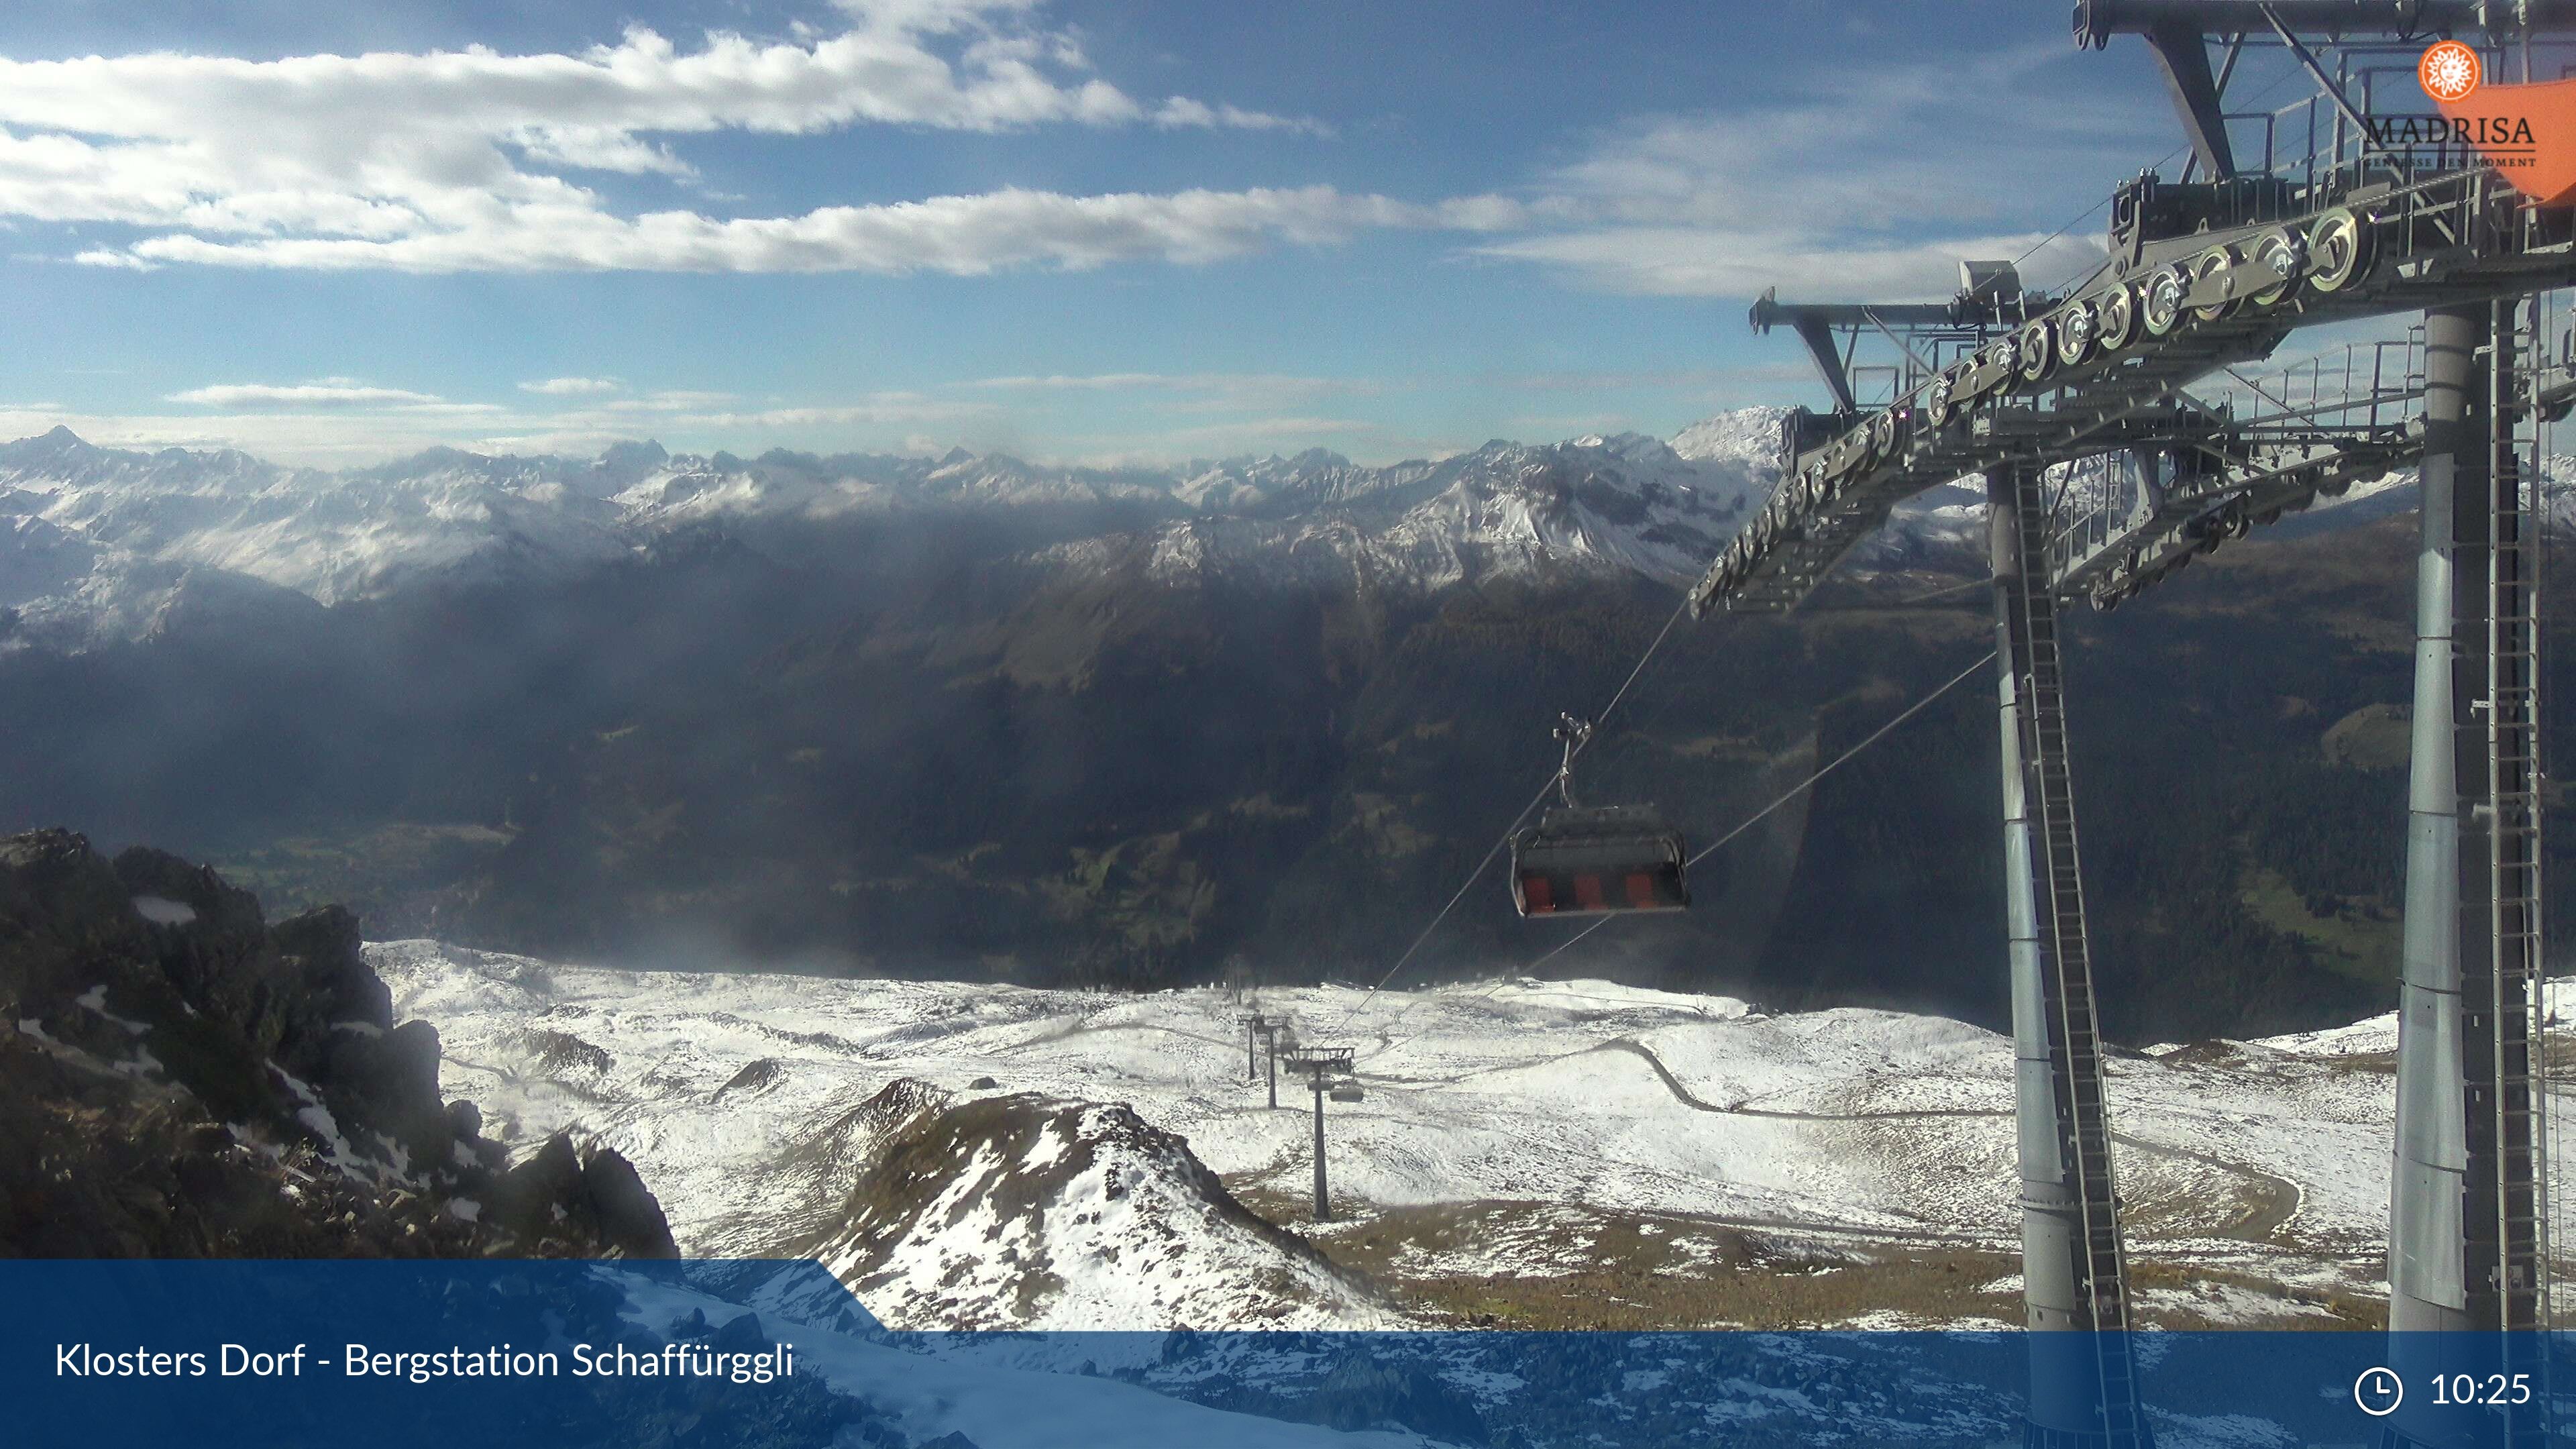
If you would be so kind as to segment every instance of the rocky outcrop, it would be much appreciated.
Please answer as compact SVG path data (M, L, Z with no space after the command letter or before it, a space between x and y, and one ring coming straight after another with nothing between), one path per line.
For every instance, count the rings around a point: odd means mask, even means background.
M137 847L109 861L71 831L47 830L0 838L0 1256L676 1256L660 1207L623 1157L556 1138L515 1168L502 1147L481 1137L478 1110L438 1095L438 1034L427 1021L394 1022L389 991L362 958L357 918L332 906L269 925L255 896L176 856Z
M877 1143L826 1232L790 1248L821 1261L889 1326L982 1329L1160 1330L1212 1322L1261 1328L1372 1327L1390 1323L1376 1288L1240 1204L1179 1136L1154 1128L1126 1105L1079 1102L1030 1093L958 1099L910 1079L899 1079L845 1118Z
M500 1181L494 1195L494 1225L534 1241L554 1232L600 1243L622 1257L675 1258L678 1252L664 1214L632 1165L616 1152L602 1150L580 1158L567 1138L558 1134Z

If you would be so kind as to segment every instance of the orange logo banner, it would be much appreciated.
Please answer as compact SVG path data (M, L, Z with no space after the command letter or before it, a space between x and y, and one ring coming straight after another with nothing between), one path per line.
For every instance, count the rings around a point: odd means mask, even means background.
M2512 187L2547 207L2563 204L2576 194L2576 79L2524 84L2488 84L2474 87L2474 95L2457 101L2434 99L2449 127L2448 141L2473 147Z

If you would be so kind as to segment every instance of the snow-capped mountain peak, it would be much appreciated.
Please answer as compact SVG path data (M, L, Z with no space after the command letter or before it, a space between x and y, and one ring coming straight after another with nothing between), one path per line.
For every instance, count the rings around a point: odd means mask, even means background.
M1724 461L1770 469L1776 479L1781 424L1789 409L1774 407L1752 407L1715 414L1680 431L1670 441L1670 449L1681 457L1697 461Z
M1368 581L1373 587L1428 591L1494 573L1629 571L1676 584L1696 574L1776 481L1774 408L1712 417L1667 441L1630 431L1535 446L1500 440L1442 460L1365 466L1324 448L1192 462L1172 469L1067 467L960 448L930 455L672 454L653 441L618 442L594 458L481 454L442 446L377 466L334 472L281 467L233 450L139 452L95 446L63 427L0 448L0 606L18 606L27 625L15 638L75 647L161 616L178 575L233 576L330 604L383 594L429 576L588 567L629 555L679 527L770 527L949 510L1027 510L1042 565L1075 570L1138 565L1168 582L1220 573L1257 582Z

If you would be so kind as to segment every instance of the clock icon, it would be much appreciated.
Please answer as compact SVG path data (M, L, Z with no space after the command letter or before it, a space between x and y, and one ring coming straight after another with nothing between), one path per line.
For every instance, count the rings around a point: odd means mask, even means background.
M2354 1383L2353 1398L2362 1412L2373 1417L2384 1417L2394 1412L2403 1401L2403 1385L2398 1375L2386 1366L2375 1366L2364 1371Z

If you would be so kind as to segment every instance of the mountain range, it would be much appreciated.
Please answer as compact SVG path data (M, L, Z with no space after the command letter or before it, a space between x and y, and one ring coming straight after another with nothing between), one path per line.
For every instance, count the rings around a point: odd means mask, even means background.
M1776 482L1777 408L1712 417L1666 442L1632 432L1532 447L1498 440L1446 459L1367 467L1325 450L1191 463L1162 470L1038 466L1003 454L674 456L653 442L618 443L595 458L484 456L443 448L344 473L283 467L232 450L143 452L96 447L63 428L0 446L0 606L16 610L19 640L66 649L141 635L188 606L291 607L279 591L327 606L385 596L417 583L573 571L616 561L690 529L724 527L771 539L801 529L966 513L1001 522L1058 569L1140 567L1156 578L1218 573L1277 581L1358 580L1420 594L1486 576L1561 569L1629 571L1672 584L1694 577Z
M584 460L435 452L340 474L283 468L234 452L99 449L62 430L0 447L0 828L63 827L208 858L280 910L343 901L377 933L575 960L1146 987L1244 973L1288 980L1478 977L1526 963L1793 1006L1886 1005L2000 1021L2000 884L1991 711L1964 687L1736 836L1735 828L1968 667L1992 642L1981 577L1984 500L1972 481L1935 488L1900 511L1812 604L1790 615L1673 623L1678 593L1774 486L1779 409L1717 415L1664 441L1625 433L1367 467L1323 451L1150 470L1057 468L996 455L692 457L633 442ZM2412 491L2401 473L2230 547L2119 615L2070 618L2068 670L2088 862L2099 865L2105 1019L2116 1036L2175 1038L2301 1029L2383 1006L2394 945L2408 676ZM1517 921L1490 875L1407 952L1555 767L1554 722L1622 701L1577 772L1584 797L1655 802L1695 841L1731 840L1697 870L1690 916L1623 924L1556 958L1564 930Z

